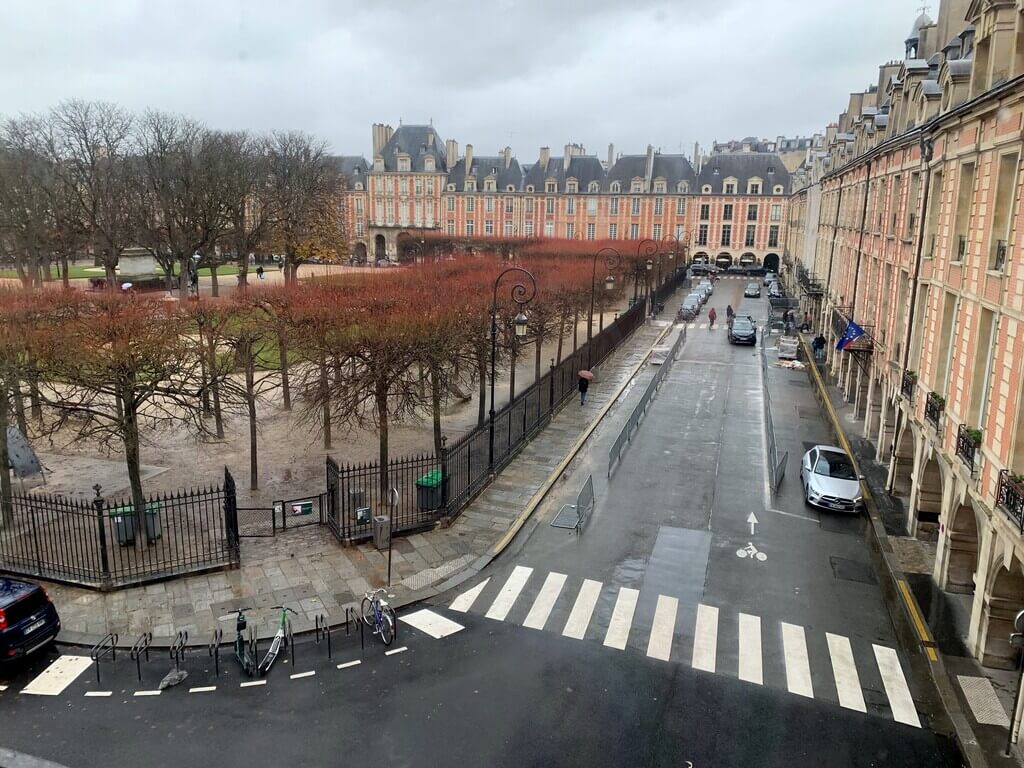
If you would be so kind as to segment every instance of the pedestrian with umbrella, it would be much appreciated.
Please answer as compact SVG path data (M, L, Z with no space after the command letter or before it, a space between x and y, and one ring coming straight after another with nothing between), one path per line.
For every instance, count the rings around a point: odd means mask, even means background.
M580 370L578 376L578 387L581 399L581 406L585 405L585 401L590 382L594 378L594 374L589 370Z

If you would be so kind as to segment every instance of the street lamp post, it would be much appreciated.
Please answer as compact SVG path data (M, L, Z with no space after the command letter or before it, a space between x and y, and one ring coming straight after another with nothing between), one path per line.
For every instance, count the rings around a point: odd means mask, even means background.
M528 319L522 309L536 296L537 286L535 277L528 271L520 267L509 267L500 273L495 280L493 290L491 316L490 398L489 421L489 474L494 475L495 410L495 389L497 342L497 296L499 285L503 277L510 273L519 273L527 278L530 282L517 282L511 286L511 299L521 309L513 320L516 337L526 336Z
M648 272L652 269L653 265L651 258L657 254L659 249L658 242L648 238L642 240L638 243L637 250L638 271L643 271L645 267ZM649 288L650 277L645 275L645 289L649 297L650 293ZM642 262L646 257L646 265Z
M651 281L651 276L654 264L652 259L648 258L645 264L645 289L651 315L655 314L653 311L654 299Z
M590 303L588 322L587 345L588 345L587 368L590 369L592 362L592 333L595 303L596 283L596 269L599 258L603 256L608 273L605 278L605 289L609 291L613 289L615 284L614 270L621 265L621 256L614 248L604 247L593 254L593 262Z

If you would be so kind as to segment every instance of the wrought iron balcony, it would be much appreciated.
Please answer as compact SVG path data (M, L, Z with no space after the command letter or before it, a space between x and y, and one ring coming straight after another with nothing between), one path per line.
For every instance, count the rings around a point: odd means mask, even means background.
M1005 469L1000 471L996 499L997 503L1018 525L1024 533L1024 480Z
M958 428L956 443L956 454L970 470L973 473L976 467L976 458L978 449L981 443L982 435L981 431L962 424Z
M917 374L913 371L908 370L903 373L901 384L901 394L907 398L908 402L913 402L913 398L918 378Z
M957 243L957 254L956 261L960 262L964 261L967 249L967 237L964 235L959 235Z
M998 240L994 249L992 265L992 270L997 271L1002 271L1005 264L1007 253L1007 241L1003 240Z
M934 392L930 392L925 403L925 419L934 426L937 432L941 430L941 421L945 406L945 401L943 397Z

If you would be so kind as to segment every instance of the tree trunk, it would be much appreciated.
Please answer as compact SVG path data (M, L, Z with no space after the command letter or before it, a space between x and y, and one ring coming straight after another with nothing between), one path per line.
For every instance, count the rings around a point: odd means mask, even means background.
M279 353L281 377L283 402L284 411L291 411L291 401L289 375L288 350L286 333L279 327L277 338L279 349Z
M387 500L389 489L388 463L389 457L389 418L388 389L385 382L378 380L375 386L375 404L379 429L379 468L380 496L381 500Z
M214 298L219 296L219 288L217 272L217 266L215 263L211 263L209 269L210 269L211 283L211 294Z
M203 417L207 417L211 415L211 411L210 394L208 385L209 381L208 363L207 356L204 351L205 343L204 336L201 326L199 331L200 341L200 350L199 359L200 365L201 387L200 397L201 403L201 410Z
M478 418L478 426L482 426L486 422L487 410L487 362L486 357L479 349L476 356L479 391Z
M243 253L243 249L236 247L236 259L238 267L237 284L242 287L246 287L248 284L247 280L248 268L248 253Z
M322 420L324 443L324 449L329 451L332 447L332 431L330 401L329 390L328 368L326 360L321 360L320 365L320 394L322 409Z
M223 415L221 405L219 383L217 379L216 346L214 336L211 330L207 337L208 353L209 376L213 401L213 413L215 421L216 433L218 438L222 439L225 437Z
M179 270L178 281L179 297L181 301L185 301L188 297L190 277L189 276L189 262L191 261L189 257L182 255L179 258Z
M122 436L125 452L126 463L129 476L137 536L138 540L143 540L144 534L144 523L145 501L141 480L139 438L136 408L134 401L134 393L130 392L126 397L120 398L124 413Z
M115 267L109 260L104 260L105 280L107 290L114 291L118 289Z
M62 252L60 256L62 285L66 289L70 288L69 277L69 267L67 255Z
M435 456L440 458L442 454L442 439L441 410L442 392L440 375L440 371L436 365L432 365L430 371L431 399L433 423L433 432Z
M43 418L41 398L37 375L33 372L30 373L28 381L29 385L29 395L32 419L42 423Z
M9 464L8 447L6 438L10 400L11 383L17 385L17 382L9 382L5 380L0 380L0 435L4 439L0 439L0 529L3 529L13 512L11 473L8 468Z
M13 394L13 404L16 421L19 431L27 437L28 433L24 399L21 387L21 381L15 378L12 385L11 390ZM1 462L0 466L5 466Z
M255 360L251 346L245 351L245 376L246 400L248 415L250 458L250 490L258 490L257 424L256 400L254 388L255 370Z

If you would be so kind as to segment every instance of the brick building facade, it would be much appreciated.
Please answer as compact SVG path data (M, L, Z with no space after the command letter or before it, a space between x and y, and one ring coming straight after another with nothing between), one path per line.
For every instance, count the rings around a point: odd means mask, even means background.
M1008 642L1014 614L1024 607L1024 365L1024 273L1018 241L1024 221L1020 171L1024 127L1024 6L1011 0L943 0L937 22L922 13L905 42L906 59L881 65L877 85L851 96L847 110L826 131L826 143L797 175L804 185L792 196L784 266L788 277L817 316L820 328L834 341L852 318L868 331L855 352L837 352L829 344L828 368L864 420L864 436L875 444L877 459L887 465L890 491L904 502L906 532L938 543L932 576L938 587L960 597L970 615L967 648L987 666L1010 667L1018 655Z
M353 255L358 260L398 259L398 240L434 232L454 237L576 238L586 240L688 240L692 258L728 265L734 263L778 265L784 242L790 175L777 153L720 154L703 159L698 169L682 154L664 154L649 146L643 155L616 154L611 146L606 160L587 154L582 146L568 143L559 157L543 146L535 162L523 166L507 146L498 155L478 155L469 143L460 155L457 141L443 141L433 126L403 125L396 130L380 124L373 126L373 162L354 155L338 159L347 178L345 208Z

